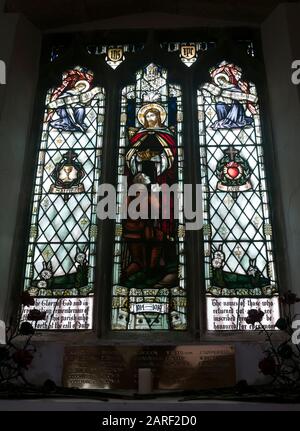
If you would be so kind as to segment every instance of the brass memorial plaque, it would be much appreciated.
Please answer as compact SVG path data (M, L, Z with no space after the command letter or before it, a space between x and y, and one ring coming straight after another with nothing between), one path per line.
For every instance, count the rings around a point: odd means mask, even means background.
M137 390L138 386L137 377L139 368L152 368L154 390L173 390L202 389L235 386L235 354L233 346L214 345L210 346L181 345L182 346L109 346L65 347L63 381L64 387L73 387L85 389L128 389Z

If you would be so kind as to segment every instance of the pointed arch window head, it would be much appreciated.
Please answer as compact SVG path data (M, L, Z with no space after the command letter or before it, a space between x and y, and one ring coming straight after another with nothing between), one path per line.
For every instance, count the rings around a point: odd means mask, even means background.
M264 163L263 144L260 122L260 114L257 94L255 84L243 81L241 68L234 64L225 61L210 70L211 81L202 85L198 92L199 139L203 192L205 275L207 310L207 325L209 330L243 330L250 329L246 323L247 311L252 308L260 308L265 312L264 321L267 328L273 329L279 314L277 285L274 264L271 222L269 212L269 200Z
M184 228L182 196L183 175L182 110L182 94L180 86L168 82L167 70L155 64L151 63L136 73L136 83L123 89L121 97L121 117L118 164L118 188L117 203L120 208L131 203L130 197L124 191L124 181L127 187L140 184L148 189L147 205L155 204L158 210L158 216L145 219L121 219L121 209L117 215L115 239L112 298L112 330L183 330L187 328L186 311L185 257ZM174 196L171 196L168 209L170 216L165 217L160 191L164 185L173 186L177 182L179 190L179 219L174 219Z
M31 224L27 256L24 289L35 298L35 308L46 312L46 320L37 322L37 329L69 330L90 329L92 324L95 263L95 244L97 232L96 219L96 193L99 180L104 118L105 96L103 88L93 86L94 77L93 72L81 66L77 66L63 73L61 84L49 90L46 97L44 118L40 143L31 212Z

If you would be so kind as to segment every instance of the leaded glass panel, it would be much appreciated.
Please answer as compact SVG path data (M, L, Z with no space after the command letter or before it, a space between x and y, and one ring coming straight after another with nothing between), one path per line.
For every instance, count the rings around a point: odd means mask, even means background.
M272 230L269 209L269 201L264 162L263 141L261 130L258 97L255 85L242 80L242 70L237 66L224 61L210 71L211 82L202 85L198 92L199 135L201 168L203 191L205 275L207 306L207 324L209 330L244 330L249 328L245 323L248 308L260 308L265 312L264 321L267 328L272 329L279 315L278 304L278 290L274 265Z
M97 227L96 219L97 187L100 177L105 97L103 88L93 86L94 73L83 67L77 66L63 74L61 85L50 90L47 94L34 188L24 288L35 298L35 308L46 311L46 322L37 322L37 329L90 329L92 325L93 300L95 272L95 259Z
M122 92L118 168L118 186L117 204L119 209L124 206L124 199L129 201L128 195L124 195L122 186L125 178L128 185L137 184L145 185L148 191L160 191L164 185L178 184L179 214L178 220L174 218L174 196L170 201L170 217L166 218L162 213L156 218L133 220L129 218L122 220L120 210L116 222L113 276L112 330L186 330L186 289L183 205L183 153L182 130L183 121L182 102L182 92L180 86L169 83L166 70L155 64L150 64L136 73L136 84L125 87ZM161 209L161 197L151 197L151 204L155 204Z

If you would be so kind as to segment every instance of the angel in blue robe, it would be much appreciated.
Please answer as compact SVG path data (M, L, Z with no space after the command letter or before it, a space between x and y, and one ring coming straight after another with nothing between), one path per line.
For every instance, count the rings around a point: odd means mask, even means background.
M88 128L84 121L85 119L85 106L78 102L76 103L66 104L63 106L56 109L56 113L59 118L50 121L50 124L52 127L62 131L85 132ZM74 89L65 92L63 96L64 99L69 96L72 97L80 94L86 91L89 87L88 82L83 80L76 83Z

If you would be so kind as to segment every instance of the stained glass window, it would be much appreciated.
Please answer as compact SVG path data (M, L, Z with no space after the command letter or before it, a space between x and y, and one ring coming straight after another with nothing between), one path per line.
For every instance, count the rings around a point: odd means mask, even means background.
M63 73L61 84L49 90L46 97L44 118L39 149L32 205L31 220L24 287L35 299L35 308L46 312L46 321L37 322L37 329L62 329L66 330L83 329L90 329L92 325L93 299L95 270L95 243L97 232L96 218L97 188L99 180L103 133L104 109L104 89L93 85L93 72L83 67L77 66Z
M186 320L185 257L183 206L183 154L182 131L183 118L182 105L182 92L180 86L168 83L168 71L155 64L150 64L137 72L135 84L123 88L121 99L120 137L118 163L118 187L117 204L119 209L116 224L113 276L112 323L112 330L185 330L187 325ZM128 186L143 184L149 192L156 192L155 196L147 197L147 203L162 208L160 191L164 185L178 184L178 195L179 207L178 218L174 218L174 194L170 199L169 217L159 210L159 215L155 217L133 219L129 217L125 220L121 218L124 199L130 205L130 198L124 191L124 178Z
M197 94L183 94L181 85L169 81L168 70L152 62L138 70L120 94L120 101L114 98L115 107L121 101L119 142L111 142L108 134L107 147L116 148L117 166L117 209L112 262L112 284L100 289L111 289L112 306L110 328L116 331L187 331L186 244L184 210L184 159L183 126L194 135L193 113L183 111L183 96L190 107ZM245 320L249 308L261 308L265 313L263 323L272 330L279 315L278 294L273 252L272 227L265 167L259 103L255 84L245 81L238 66L225 61L210 70L210 81L202 85L197 91L201 173L203 192L203 237L207 330L248 330ZM46 312L46 321L37 322L37 329L65 330L92 329L94 299L97 222L97 191L100 177L105 101L105 90L94 85L93 72L79 65L63 73L61 83L47 92L34 186L24 288L35 298L35 308ZM117 77L123 61L132 66L142 54L144 43L102 44L96 43L84 46L91 62ZM175 55L166 55L167 67L179 66L184 89L191 76L189 68L207 51L216 48L218 40L183 41L177 42L161 42L161 49ZM124 212L134 203L134 196L128 192L131 186L148 190L147 199L140 190L137 211L145 206L151 211L147 218L124 216ZM69 46L76 46L75 40L67 44L56 40L51 47L51 63L57 65ZM247 35L246 39L235 39L235 44L251 57L258 55L254 43ZM167 206L163 192L164 186L173 187ZM187 168L194 174L195 160L187 160ZM181 66L178 57L187 68Z
M278 290L275 273L268 191L264 161L263 140L260 122L260 112L255 84L242 80L242 69L225 61L210 70L211 81L201 86L198 92L198 107L200 154L203 189L205 276L207 309L207 325L209 330L242 330L251 329L245 322L249 308L260 308L265 312L264 323L268 329L272 329L279 315L278 302Z

